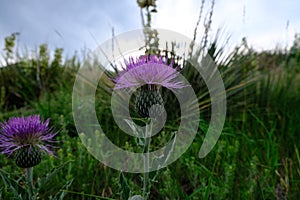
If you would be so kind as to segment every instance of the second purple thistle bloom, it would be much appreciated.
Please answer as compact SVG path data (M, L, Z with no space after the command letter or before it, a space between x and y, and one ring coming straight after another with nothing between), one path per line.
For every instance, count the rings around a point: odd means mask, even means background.
M161 114L162 109L159 108L163 105L163 99L159 92L159 88L162 87L168 88L174 92L178 89L189 86L182 81L178 80L179 72L173 68L173 64L168 65L164 58L154 55L148 56L142 56L135 60L131 58L127 61L125 61L125 66L121 67L124 69L119 74L115 80L115 89L132 88L138 87L138 91L136 98L135 105L137 113L142 117L148 118L152 111L152 116L156 116ZM156 108L152 106L157 105Z
M41 153L44 152L47 154L53 154L52 150L52 145L51 143L55 142L54 138L57 133L53 132L53 128L48 128L49 123L49 119L43 122L38 114L33 116L23 117L13 117L4 123L0 123L0 147L1 153L5 154L9 156L14 156L16 163L19 167L26 168L32 167L40 163L42 157Z

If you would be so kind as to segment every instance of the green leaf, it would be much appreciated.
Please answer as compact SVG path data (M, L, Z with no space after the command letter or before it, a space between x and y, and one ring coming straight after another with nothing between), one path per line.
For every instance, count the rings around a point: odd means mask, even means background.
M67 191L68 189L71 185L74 179L70 179L72 180L68 180L58 193L54 196L53 200L63 200L63 199L67 194L68 192Z
M48 183L50 179L64 167L69 163L74 161L70 160L66 162L59 166L54 168L42 178L38 178L37 183L37 191L39 191Z
M125 177L123 173L121 171L119 181L120 190L120 194L121 200L128 200L128 199L130 196L130 188Z
M0 169L0 174L2 178L4 183L7 188L11 190L14 195L17 199L27 199L28 195L27 190L20 185L19 186L18 182L9 177L6 172L5 172Z
M152 167L153 166L158 166L160 168L161 166L165 166L168 161L174 150L174 147L177 137L176 133L178 132L173 132L171 137L169 141L168 140L168 145L164 150L163 155L159 155L161 156L155 158L153 161Z

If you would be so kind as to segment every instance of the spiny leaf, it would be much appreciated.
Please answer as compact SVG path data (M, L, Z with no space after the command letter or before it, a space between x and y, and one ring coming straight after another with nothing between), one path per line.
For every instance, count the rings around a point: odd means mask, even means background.
M53 176L57 173L64 167L69 163L74 161L70 160L57 167L53 168L50 172L45 175L46 176L40 179L39 177L37 183L38 185L37 191L38 189L38 191L42 189Z
M74 179L70 179L72 180L68 180L58 193L54 196L53 200L61 200L66 196L68 192L67 191L68 189L71 185Z
M121 171L119 180L120 192L120 196L122 200L128 200L128 199L130 196L130 189L126 179L123 173Z
M0 174L2 178L4 183L12 192L17 199L27 199L27 196L28 194L25 188L24 188L20 185L14 180L8 176L6 175L8 174L0 169Z

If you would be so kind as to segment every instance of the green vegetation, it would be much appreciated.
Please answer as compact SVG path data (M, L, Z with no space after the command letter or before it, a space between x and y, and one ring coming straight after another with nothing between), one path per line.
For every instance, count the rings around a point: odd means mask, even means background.
M209 94L199 75L186 65L183 73L193 86L199 99L199 107L202 114L198 133L190 149L178 160L160 171L156 181L152 183L150 199L296 199L300 199L300 72L300 47L296 45L299 38L295 37L295 44L289 49L258 52L248 47L246 39L225 59L219 60L222 50L218 39L205 44L211 57L214 58L219 67L226 89L228 101L227 118L223 132L217 144L205 159L198 159L198 153L209 124ZM40 193L40 199L46 199L50 196L56 194L67 180L74 179L72 184L68 189L66 199L121 199L120 182L125 177L128 185L139 193L142 182L138 174L125 173L120 176L119 172L105 166L89 154L79 139L72 117L72 91L76 73L81 65L77 55L69 59L63 57L63 49L57 48L52 56L46 44L40 45L36 58L30 58L26 54L22 56L17 53L14 42L18 34L13 34L5 39L4 55L5 67L0 68L0 122L12 116L39 114L45 118L51 118L51 124L60 129L60 134L56 137L60 141L55 157L46 158L34 169L35 177L42 177L56 167L68 161L58 173L50 179ZM101 87L110 83L99 83L99 87L96 97L96 106L97 116L103 130L112 141L127 149L135 149L134 140L122 132L113 121L109 107L110 99L109 92ZM12 159L7 159L4 155L0 155L0 168L7 172L9 176L16 179L22 175L22 169L16 168ZM168 140L168 132L172 132L178 125L176 120L168 120L162 134L155 138L156 144L161 145ZM0 181L0 199L10 199L12 195L7 185ZM166 110L173 112L175 103L170 96L166 102Z

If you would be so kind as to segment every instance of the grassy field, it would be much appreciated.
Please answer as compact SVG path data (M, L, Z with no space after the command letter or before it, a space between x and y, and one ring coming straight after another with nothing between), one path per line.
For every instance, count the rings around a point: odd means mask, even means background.
M221 136L213 150L203 159L198 159L198 152L200 148L208 126L210 117L210 104L208 91L199 74L194 71L188 65L184 66L183 74L191 83L199 99L199 107L202 114L197 135L189 149L174 163L159 171L156 181L152 183L150 199L300 199L300 58L300 48L295 44L289 49L279 49L258 52L248 47L246 40L231 53L226 60L218 60L222 48L216 40L207 44L209 54L217 63L223 79L228 100L226 122ZM79 57L63 58L63 49L57 48L52 56L46 44L40 45L36 58L31 58L27 55L19 55L16 51L14 42L17 35L11 35L6 38L4 59L6 67L0 68L0 123L10 117L35 114L40 114L44 119L51 118L51 124L60 132L57 138L59 147L55 153L56 157L44 157L43 161L34 170L34 182L38 182L37 177L43 177L59 168L56 174L50 177L39 193L40 199L47 199L62 190L66 195L64 199L120 199L122 195L120 180L125 177L127 183L135 194L140 194L142 182L139 174L123 173L105 166L96 159L90 155L79 139L74 123L72 113L72 91L76 73L82 64ZM126 149L135 149L135 140L122 132L113 121L109 104L111 99L108 92L101 87L107 83L99 83L99 88L96 95L96 106L97 116L103 130L111 140ZM0 155L0 169L6 172L8 177L21 181L23 170L16 167L13 160ZM164 145L169 137L168 133L174 131L178 126L176 120L168 120L166 126L161 134L155 138L155 146ZM9 199L13 196L9 187L4 181L0 181L0 199ZM166 101L167 112L176 113L172 96L167 96Z

